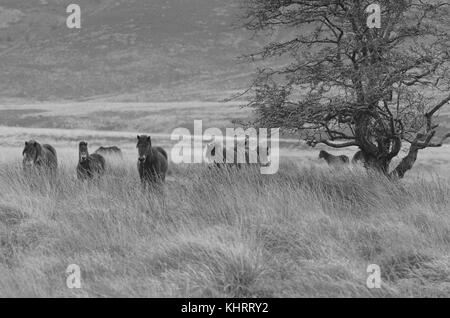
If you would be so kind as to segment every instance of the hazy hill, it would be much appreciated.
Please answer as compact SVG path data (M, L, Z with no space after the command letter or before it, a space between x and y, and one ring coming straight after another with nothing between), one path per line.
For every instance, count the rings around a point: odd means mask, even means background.
M69 30L66 26L66 8L73 0L0 0L0 101L16 98L34 101L87 100L95 99L104 102L134 102L215 101L231 96L237 89L241 90L249 85L255 66L238 63L238 57L247 52L253 52L263 45L261 38L254 37L239 27L240 0L76 0L82 9L82 30ZM221 122L238 118L236 109L225 108L221 116L214 107L214 116L201 115L197 118L211 117ZM449 107L442 110L440 122L447 128L449 124ZM185 114L176 120L176 125L180 122L192 122L191 117L199 112L189 111L189 116ZM118 121L103 114L107 119L102 118L100 127L118 127L109 123ZM11 121L7 115L1 120L5 124L18 121ZM180 112L173 112L170 116L180 116ZM133 123L133 128L143 126ZM153 129L155 122L154 118L151 123ZM166 129L173 126L165 124ZM166 112L163 117L169 117Z
M238 27L239 7L238 0L77 0L82 10L82 30L69 30L66 26L66 6L74 1L66 0L0 0L0 87L1 97L16 97L42 100L61 99L76 99L101 95L119 95L122 100L143 101L151 100L202 99L224 97L236 88L240 88L248 82L249 69L237 64L236 58L253 47L256 43Z

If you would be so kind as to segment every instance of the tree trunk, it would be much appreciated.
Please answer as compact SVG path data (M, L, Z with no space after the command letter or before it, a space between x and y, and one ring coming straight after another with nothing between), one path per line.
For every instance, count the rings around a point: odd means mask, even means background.
M389 172L389 169L391 161L388 157L377 157L369 154L363 150L360 150L363 160L365 169L375 170L384 174L390 178L395 179L402 179L408 171L412 169L417 159L420 148L415 146L411 146L407 155L406 155L392 172Z
M361 150L364 158L364 168L374 170L382 173L386 175L389 175L389 169L391 161L390 159L386 158L386 156L374 156L370 154L369 154L363 150Z
M364 160L364 166L368 169L376 170L387 175L389 172L389 166L392 159L389 152L390 142L383 139L377 138L375 141L373 137L375 135L371 128L371 119L373 118L369 112L361 111L355 118L355 138L361 150ZM373 142L377 141L377 145Z
M404 157L395 170L391 173L391 177L398 178L403 178L405 175L407 171L411 170L417 159L419 148L415 146L412 145L410 148L408 153L406 157Z

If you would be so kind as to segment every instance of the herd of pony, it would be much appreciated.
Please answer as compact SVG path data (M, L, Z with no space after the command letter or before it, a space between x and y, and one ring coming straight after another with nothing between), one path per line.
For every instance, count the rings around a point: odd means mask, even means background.
M137 168L141 182L145 184L152 184L164 182L169 168L167 152L161 147L153 146L151 137L147 135L137 135L137 141L138 157ZM76 168L77 178L80 180L87 180L99 178L105 173L107 158L111 156L122 157L122 153L121 149L115 146L109 147L100 147L94 153L90 154L88 148L88 143L84 141L79 142L78 157L78 163ZM53 146L46 144L41 144L35 140L25 141L25 147L23 151L23 169L27 170L35 168L52 173L56 172L58 165L58 159L56 150ZM350 159L346 156L335 156L323 150L319 154L319 158L324 160L331 166L350 164ZM262 151L259 147L256 149L257 157L257 164L263 164L262 158L268 158L270 154L269 146ZM207 151L210 156L215 156L218 148L213 144L208 144ZM352 162L356 163L364 161L361 150L354 155ZM213 163L218 167L225 165L227 150L222 148L224 161ZM248 140L247 138L245 144L246 154L245 152L246 163L250 164L248 150ZM242 166L235 161L231 161L237 163L233 164L239 168ZM235 159L238 151L234 149Z
M137 142L138 156L137 169L142 183L152 185L164 182L169 168L167 152L161 147L152 145L152 140L150 136L146 135L137 135ZM91 180L100 178L105 173L108 157L122 157L122 150L116 146L108 147L100 147L90 155L87 141L80 141L78 151L78 163L76 168L77 178L80 180ZM53 146L46 144L41 144L35 140L25 141L25 147L22 153L23 157L23 167L26 172L35 169L49 173L55 173L58 167L58 159L56 150ZM226 160L227 152L223 147L223 163L213 162L216 167L236 165L235 166L241 169L241 165L237 161L237 151L235 148L234 155L235 157L232 164L225 164ZM207 150L211 156L215 156L216 152L220 151L217 145L209 144ZM258 162L261 162L260 153L265 153L266 158L269 154L269 148L261 152L258 146L257 151ZM247 151L245 157L247 162L249 162L249 155ZM249 145L247 139L245 145L248 150Z
M168 156L166 151L160 147L153 147L151 137L146 135L137 136L138 161L137 166L141 182L148 184L158 183L164 181L168 170ZM98 179L105 173L107 161L106 158L111 156L122 157L122 153L121 149L115 146L109 147L100 147L90 155L87 141L80 141L78 149L78 163L76 168L77 178L80 180L87 180ZM41 144L35 140L25 141L25 147L22 153L23 157L22 165L25 171L32 169L37 169L49 173L55 173L58 167L58 159L56 149L52 146L48 144Z

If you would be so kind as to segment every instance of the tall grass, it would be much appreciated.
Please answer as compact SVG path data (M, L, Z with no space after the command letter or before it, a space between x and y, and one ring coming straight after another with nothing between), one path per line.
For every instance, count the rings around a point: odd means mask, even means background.
M450 296L450 180L417 180L413 183L393 183L381 176L354 169L336 171L325 169L302 169L293 164L285 164L276 176L262 176L257 170L219 171L191 165L174 167L164 188L159 190L142 190L133 164L112 168L102 181L87 183L76 180L73 167L61 167L57 178L49 180L41 176L24 176L19 166L12 164L0 165L0 297L30 296L45 297L281 297L349 297ZM382 271L382 288L373 290L366 288L368 264L378 264ZM72 263L81 267L82 289L69 289L66 285L66 269Z

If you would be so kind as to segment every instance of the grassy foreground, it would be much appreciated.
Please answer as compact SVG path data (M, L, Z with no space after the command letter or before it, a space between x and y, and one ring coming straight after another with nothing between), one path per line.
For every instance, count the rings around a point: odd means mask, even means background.
M338 171L315 169L301 169L292 164L285 164L276 176L262 176L255 170L232 172L211 171L202 166L173 167L171 178L161 192L144 192L140 186L134 164L114 169L99 183L80 183L75 178L73 167L62 167L57 180L47 181L39 177L25 178L19 166L12 164L0 165L0 297L32 296L43 297L312 297L392 297L405 296L450 297L450 180L442 180L406 182L395 185L378 175L369 175L358 169ZM379 264L382 272L382 289L370 290L366 286L368 264ZM81 267L82 289L69 289L66 285L66 269L72 263Z

